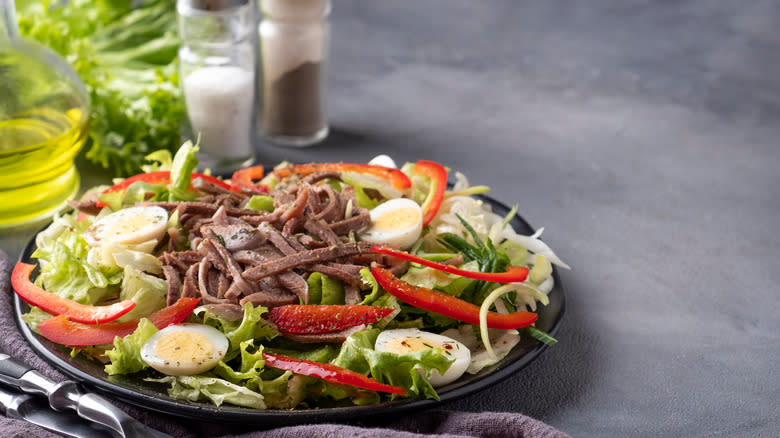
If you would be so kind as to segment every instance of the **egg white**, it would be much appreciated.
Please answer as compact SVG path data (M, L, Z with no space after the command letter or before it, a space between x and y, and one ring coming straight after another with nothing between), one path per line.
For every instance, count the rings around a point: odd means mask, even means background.
M422 209L415 201L405 198L398 198L389 200L379 205L370 211L371 221L371 226L360 234L361 240L369 242L386 244L404 249L410 248L419 238L422 232Z
M370 160L368 164L380 166L395 169L397 168L395 161L389 156L385 154L380 154Z
M122 209L102 217L94 222L85 232L85 238L91 246L99 246L105 243L115 244L125 246L138 246L145 248L150 247L150 242L155 242L151 247L153 248L166 231L168 219L168 211L158 206L139 206Z
M453 360L449 369L442 375L437 370L433 370L432 375L429 380L432 386L437 387L446 385L456 380L463 375L471 362L471 354L469 349L460 342L448 337L415 329L394 329L381 332L378 336L375 345L376 351L403 354L427 349L438 348L446 358Z
M201 324L184 323L182 324L169 326L151 336L142 347L140 353L142 360L150 366L163 374L175 376L200 374L213 368L223 358L227 351L229 343L225 335L213 327Z

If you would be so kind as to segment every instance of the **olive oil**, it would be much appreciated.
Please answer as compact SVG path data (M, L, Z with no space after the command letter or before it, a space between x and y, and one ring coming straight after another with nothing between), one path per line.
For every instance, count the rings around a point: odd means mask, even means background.
M79 176L74 165L74 158L86 139L88 118L84 108L73 108L63 111L47 107L41 107L14 115L7 120L0 120L0 227L9 226L28 221L47 215L61 207L65 201L77 193L79 186Z
M66 200L76 195L79 187L79 176L74 165L74 158L86 139L89 116L89 98L80 79L69 65L60 56L43 46L19 37L14 10L14 3L0 0L0 228L13 226L45 217L63 206Z

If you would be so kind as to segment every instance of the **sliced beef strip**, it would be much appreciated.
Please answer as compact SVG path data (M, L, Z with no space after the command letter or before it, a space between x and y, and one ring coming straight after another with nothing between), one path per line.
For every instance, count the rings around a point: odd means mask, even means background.
M204 233L206 229L214 233L227 250L231 252L242 250L250 250L258 247L266 241L266 234L261 232L258 229L247 224L233 224L229 225L221 225L203 226Z
M244 271L244 277L248 280L253 281L257 281L265 277L274 275L299 266L304 265L324 262L369 252L371 244L364 242L359 242L355 243L347 243L324 248L317 249L301 252L274 260L255 266Z
M168 239L168 243L167 248L168 252L175 252L177 248L177 244L179 237L179 229L175 227L172 227L167 230Z
M310 174L303 178L303 181L309 184L314 184L322 180L328 179L332 179L341 180L341 173L333 171L321 171L315 172Z
M270 308L284 305L293 304L298 302L298 297L295 295L283 290L278 289L276 290L263 290L244 297L238 303L243 306L245 303L249 302L256 306L262 306Z
M290 205L286 205L279 208L284 210L280 218L281 223L285 223L291 219L302 215L307 205L310 193L310 186L307 184L303 184L298 191L298 194L294 202Z
M320 199L319 192L310 187L310 191L307 208L310 213L315 214L319 213L323 207L322 201Z
M273 197L274 202L274 206L278 209L278 208L291 203L295 201L296 197L287 191L281 190L275 189L277 190L273 190L268 194Z
M210 269L208 273L207 279L208 283L208 290L211 295L219 299L223 298L226 287L220 291L221 286L225 285L226 282L229 287L229 281L225 280L221 280L220 277L224 277L224 273L221 272L215 269Z
M308 304L309 299L308 284L306 280L300 275L292 271L287 271L279 274L275 277L282 286L291 292L305 304Z
M383 254L369 253L364 253L364 254L352 256L350 259L351 263L357 265L368 266L374 263L385 265L386 263L384 262L385 258Z
M282 234L283 236L286 240L289 245L298 252L307 250L307 248L294 236L290 234L287 234L283 232Z
M213 232L209 231L206 236L208 241L210 241L217 250L222 259L225 263L227 265L229 274L233 281L233 283L230 288L238 287L242 295L248 295L256 291L256 288L245 279L242 275L242 269L238 263L229 252L218 240Z
M210 290L210 286L213 287L210 283L211 264L205 259L200 265L198 271L198 286L202 299L204 303L224 303L228 300L218 298L216 295L216 291Z
M190 298L199 297L201 294L198 288L198 279L197 277L200 266L200 263L196 263L188 268L186 272L184 282L184 286L182 290L181 296Z
M333 267L343 270L355 276L359 277L362 269L367 266L362 265L347 263L328 262L327 265Z
M265 224L261 224L258 229L267 235L268 241L275 247L284 255L291 255L299 252L292 248L284 237L280 232L269 225Z
M162 268L163 274L166 279L168 283L168 288L167 299L166 301L169 306L175 303L181 296L181 283L178 270L172 266L168 265L163 265Z
M85 200L79 201L71 200L67 201L68 205L75 209L88 215L94 216L100 213L102 208L97 206L97 199L92 199L90 200Z
M188 250L189 251L171 252L164 252L159 258L163 265L170 265L176 267L181 274L187 272L188 268L202 259L202 255L196 251Z
M220 207L209 203L201 202L143 202L136 205L151 206L159 206L170 211L180 208L182 214L192 214L201 217L206 216L210 217L214 215ZM277 218L277 216L264 211L258 211L235 208L225 208L226 214L231 217L239 217L246 216L251 217L256 216L260 217L259 221L272 220L269 218Z
M447 265L458 266L462 265L464 262L464 257L461 255L457 255L453 257L452 257L441 262L440 263Z
M218 286L218 291L217 298L225 298L226 293L231 285L230 281L227 277L224 272L220 272L218 277L218 281L217 288Z
M345 304L358 304L361 300L360 290L356 285L344 282Z
M216 204L226 208L230 208L233 209L237 208L241 201L235 198L228 194L217 195L215 202Z
M327 247L328 245L327 243L320 240L316 240L311 236L307 234L303 234L298 237L299 242L307 249L313 249Z
M303 269L306 269L315 272L319 272L332 278L340 280L347 285L356 286L360 284L361 280L359 275L355 275L347 271L331 265L319 263Z
M355 209L358 205L356 196L356 192L354 186L347 185L342 188L340 195L342 200L341 204L346 207L349 201Z
M310 233L315 235L323 241L330 245L334 245L339 242L338 238L337 233L333 232L324 221L312 218L307 220L304 224L304 228Z
M343 211L343 207L341 203L341 198L332 187L328 185L325 185L318 188L320 192L324 193L326 196L327 202L324 208L322 208L319 212L315 212L315 219L320 219L328 223L340 218L339 217Z
M229 321L238 321L243 319L244 310L239 304L221 303L223 304L208 304L201 306L207 311L222 319Z
M277 259L283 256L274 248L267 244L252 251L236 251L233 255L235 260L242 264L252 266L261 264L273 260Z
M352 231L358 232L371 224L370 214L368 210L360 207L353 207L352 217L329 224L332 231L338 235L345 235ZM352 205L356 206L356 204Z
M224 272L229 272L229 270L225 260L216 247L212 240L208 239L203 239L198 251L201 256L207 260L217 269Z
M230 195L240 199L246 198L247 196L241 193L234 192L207 181L202 178L196 178L192 182L192 187L198 190L209 194L220 195Z
M303 215L298 217L295 217L285 222L282 231L283 233L292 235L298 233L303 229L303 225L306 219Z
M226 226L230 224L230 221L228 217L227 210L224 206L220 206L216 211L209 222L214 225L221 226Z
M366 329L366 325L360 325L338 332L312 335L308 334L303 335L299 334L294 334L279 332L284 337L302 343L340 343L345 341L350 336L355 333L362 331Z
M282 211L275 211L271 213L266 212L262 212L262 214L254 215L238 215L237 217L244 222L254 226L257 226L262 223L277 223L282 215ZM247 212L251 212L251 210L241 210Z

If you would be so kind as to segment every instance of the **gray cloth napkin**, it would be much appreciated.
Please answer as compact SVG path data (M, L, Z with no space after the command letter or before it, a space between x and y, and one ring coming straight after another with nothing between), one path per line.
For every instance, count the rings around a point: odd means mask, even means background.
M261 430L244 427L240 428L208 423L196 423L139 409L119 402L114 403L130 415L148 425L177 437L193 437L197 436L257 438L262 437L278 438L295 437L339 437L343 436L373 438L398 437L402 438L423 437L511 437L534 438L561 438L569 436L546 424L521 414L492 412L474 413L446 411L430 411L405 416L399 419L381 422L364 421L360 425L340 424L320 424L300 425ZM4 252L0 249L0 350L28 364L55 381L60 381L67 378L34 353L17 328L12 311L12 293L10 285L10 274L11 264ZM55 435L26 422L0 417L0 430L3 437L55 437Z

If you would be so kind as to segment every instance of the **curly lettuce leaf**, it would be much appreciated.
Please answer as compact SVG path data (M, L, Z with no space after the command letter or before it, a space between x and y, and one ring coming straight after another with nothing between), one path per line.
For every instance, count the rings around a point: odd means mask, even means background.
M36 236L37 249L31 256L40 260L40 274L36 279L36 284L44 288L48 291L84 304L95 305L111 291L112 287L120 283L122 279L122 270L118 268L99 268L88 262L89 247L83 237L83 233L92 222L90 218L76 221L77 213L75 212L55 217L52 224Z
M180 142L180 127L186 115L178 76L177 53L180 43L176 28L176 3L168 0L71 0L67 2L43 1L18 1L17 5L20 33L49 47L64 57L82 79L91 101L90 143L86 155L89 160L111 170L117 176L131 175L139 172L147 154L159 149L176 150Z
M229 341L229 348L224 360L226 362L238 356L241 352L241 344L246 341L251 341L255 339L264 339L268 340L272 339L278 335L278 331L274 326L263 319L262 315L267 312L267 308L261 306L255 307L250 303L244 304L244 313L241 321L231 321L220 317L202 307L195 310L195 314L201 314L204 323L213 326L225 334Z
M141 348L151 336L159 331L148 319L143 318L136 329L132 334L128 335L123 338L115 337L113 344L114 348L106 352L106 356L112 361L105 366L106 373L110 375L119 374L131 374L143 370L149 366L141 359L140 352Z
M127 321L136 319L147 316L165 307L167 298L168 286L166 281L157 277L147 274L128 265L124 270L124 278L121 285L120 295L120 299L124 300L128 299L133 301L137 304L132 310L120 318L119 321Z
M244 386L234 384L226 380L220 378L204 376L169 376L159 379L146 378L146 381L171 384L167 394L174 398L192 401L210 401L218 407L225 403L256 409L266 409L263 395Z
M374 345L380 330L376 329L371 329L351 335L344 343L340 353L333 363L338 366L350 369L357 372L365 374L370 373L373 378L383 383L402 387L406 390L409 396L423 396L438 400L438 395L425 376L430 377L433 369L437 370L442 374L450 367L451 361L434 350L426 350L403 354L398 354L375 351Z

